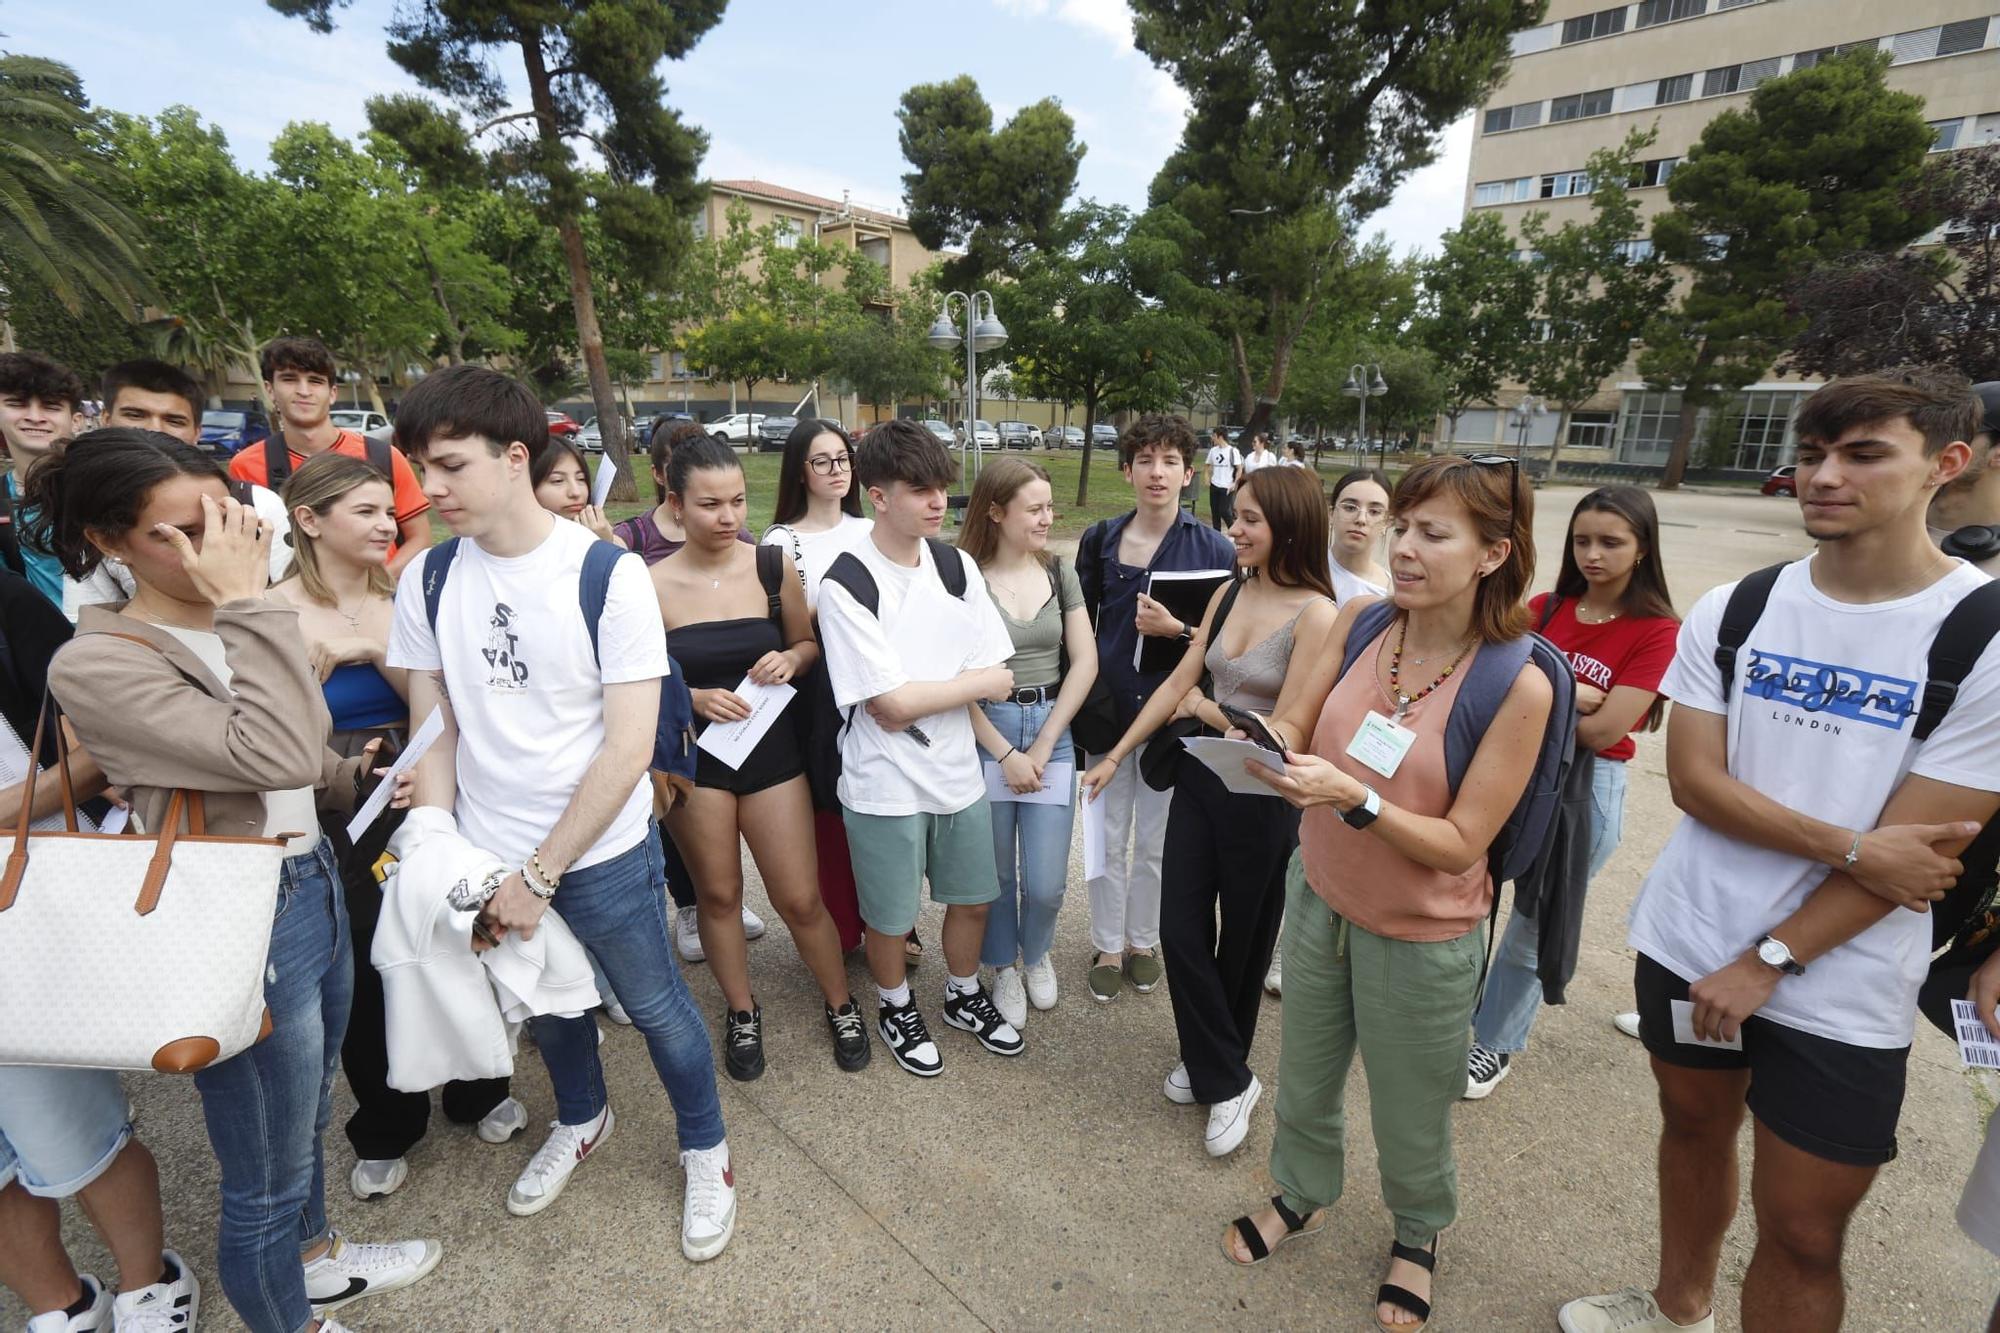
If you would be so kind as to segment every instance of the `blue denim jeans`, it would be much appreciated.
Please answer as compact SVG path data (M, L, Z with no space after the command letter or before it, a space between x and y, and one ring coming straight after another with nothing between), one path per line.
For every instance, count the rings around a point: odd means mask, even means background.
M991 814L996 865L1001 892L990 908L981 951L982 964L995 967L1040 963L1050 952L1067 880L1074 813L1074 783L1070 802L1060 805L991 801ZM1034 743L1053 708L1051 704L1022 705L1010 701L980 704L985 714L1006 741L1025 751ZM1073 764L1072 743L1066 728L1053 747L1051 763Z
M331 1121L333 1076L349 1014L352 992L352 957L343 890L332 848L323 839L314 849L284 861L265 978L265 996L273 1032L248 1050L196 1074L194 1081L221 1176L218 1264L223 1289L240 1319L254 1333L295 1333L315 1319L306 1291L300 1253L326 1236L323 1144Z
M1514 912L1503 934L1486 981L1484 994L1474 1018L1474 1040L1491 1051L1513 1054L1524 1050L1542 999L1542 986L1536 974L1538 959L1538 926L1535 920ZM1599 758L1594 765L1589 875L1592 879L1609 859L1620 841L1627 779L1627 763Z
M650 824L645 839L626 853L564 875L553 907L600 967L642 1036L675 1113L680 1149L710 1149L725 1139L709 1034L675 964L666 906L664 862L658 838ZM545 1015L531 1019L534 1036L550 1075L561 1122L574 1125L593 1120L607 1102L594 1018Z

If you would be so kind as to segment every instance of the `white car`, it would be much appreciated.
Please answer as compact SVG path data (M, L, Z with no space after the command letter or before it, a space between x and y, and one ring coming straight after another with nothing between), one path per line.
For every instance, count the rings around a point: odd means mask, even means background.
M333 409L329 415L331 423L343 429L368 434L389 429L391 424L384 414L370 410L354 409Z
M717 441L732 445L748 445L754 440L758 428L765 419L766 414L736 413L706 424L705 429Z
M1000 449L1000 438L997 430L993 424L983 419L976 419L973 439L979 449ZM961 447L965 439L962 423L957 432Z
M1041 432L1041 442L1044 449L1083 448L1083 430L1077 426L1052 425Z
M577 437L579 445L586 453L602 453L604 448L601 429L598 418L594 416L585 421ZM627 419L626 424L628 447L637 447L644 442L638 439L633 423Z

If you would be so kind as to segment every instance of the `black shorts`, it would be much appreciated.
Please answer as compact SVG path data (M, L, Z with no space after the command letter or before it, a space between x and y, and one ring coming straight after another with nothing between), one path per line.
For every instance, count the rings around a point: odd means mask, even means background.
M1637 960L1634 982L1643 1044L1660 1062L1685 1069L1750 1070L1751 1081L1746 1100L1751 1113L1780 1139L1804 1152L1832 1162L1877 1167L1897 1155L1895 1132L1905 1091L1909 1047L1891 1049L1856 1046L1822 1037L1752 1015L1742 1027L1742 1052L1675 1042L1669 1002L1689 999L1689 983L1642 953Z

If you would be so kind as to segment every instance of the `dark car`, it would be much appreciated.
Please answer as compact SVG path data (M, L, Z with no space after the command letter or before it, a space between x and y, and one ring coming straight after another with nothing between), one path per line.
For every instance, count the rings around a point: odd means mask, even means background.
M1092 426L1092 441L1095 448L1116 448L1120 433L1116 426L1100 422Z
M1001 447L1027 450L1037 447L1040 442L1040 433L1037 428L1023 421L1003 420L996 425Z
M793 416L766 415L762 418L756 429L756 447L759 452L776 452L782 450L792 430L798 425L799 419Z
M1760 488L1763 495L1770 496L1796 497L1795 465L1786 465L1775 468L1767 477Z
M245 447L267 438L269 434L268 422L260 411L224 408L204 410L201 421L200 441L203 446L223 457L231 456Z

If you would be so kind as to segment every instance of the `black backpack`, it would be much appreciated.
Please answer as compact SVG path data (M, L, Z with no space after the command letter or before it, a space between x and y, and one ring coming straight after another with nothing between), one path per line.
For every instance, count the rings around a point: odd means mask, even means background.
M872 615L879 617L879 589L873 576L863 561L851 552L842 552L832 563L822 580L836 583ZM968 579L958 549L936 538L925 538L926 545L930 548L936 573L946 590L955 598L964 600L968 589Z
M272 491L281 493L284 485L293 472L290 450L284 439L281 426L274 420L271 433L264 442L267 475L264 485ZM389 442L374 436L363 435L366 461L394 485L393 449Z

